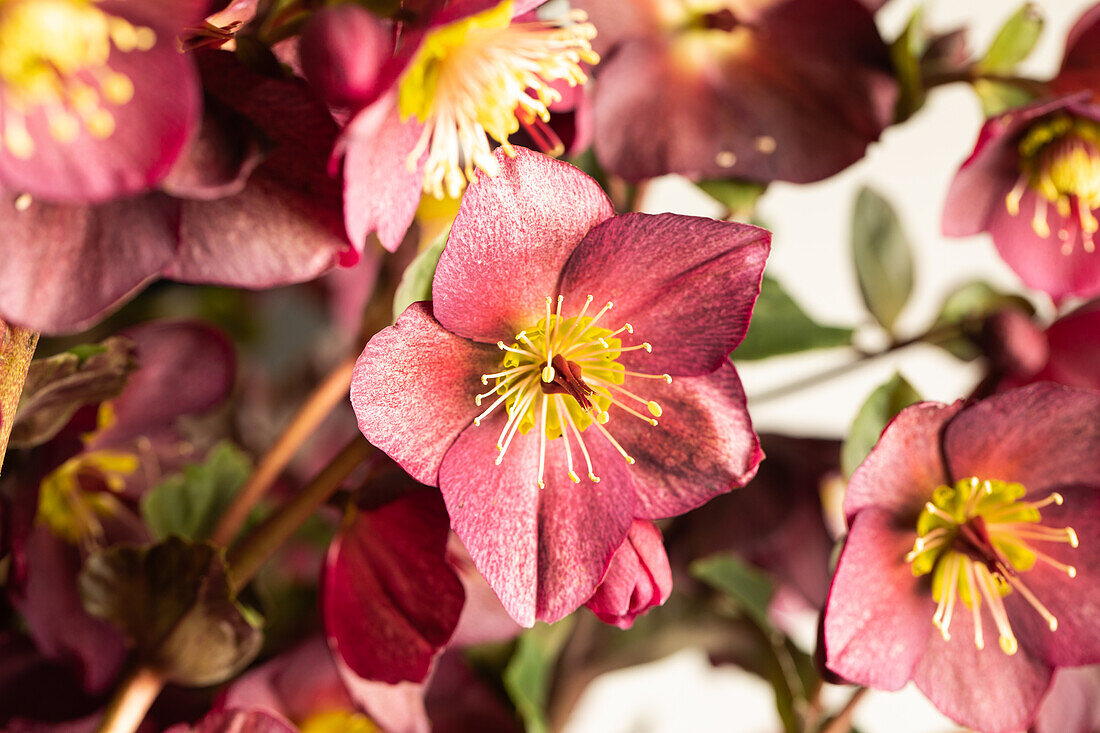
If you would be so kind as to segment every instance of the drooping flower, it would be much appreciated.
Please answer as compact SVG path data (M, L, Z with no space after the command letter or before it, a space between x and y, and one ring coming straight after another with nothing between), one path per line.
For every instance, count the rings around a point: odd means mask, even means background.
M582 12L572 12L560 18L538 19L529 14L542 0L442 2L438 11L404 25L397 37L394 55L359 101L366 106L350 121L343 138L346 224L351 241L359 245L374 231L384 246L393 252L411 223L422 193L439 198L459 198L464 187L480 175L496 176L500 166L491 146L497 142L510 156L515 151L508 138L523 126L550 151L561 147L548 123L550 106L562 98L554 82L576 86L587 80L581 64L599 61L589 44L594 31ZM363 40L372 43L381 33L364 20Z
M198 77L192 61L178 52L176 38L185 26L200 22L208 0L132 0L122 3L99 0L9 0L0 5L0 188L56 202L97 202L150 189L166 175L198 123L201 107Z
M651 522L637 519L631 526L626 538L613 556L603 579L593 595L585 604L604 622L625 629L631 627L638 616L665 602L672 590L672 574L659 529Z
M594 45L604 59L594 74L595 156L606 170L633 181L671 173L707 179L734 177L765 182L775 180L806 182L824 179L858 160L892 120L898 92L887 49L876 28L871 11L856 0L766 0L761 2L658 0L575 0L574 5L588 12L597 32Z
M961 237L989 231L1000 255L1028 286L1044 291L1057 301L1070 296L1090 297L1100 293L1100 255L1096 251L1097 213L1100 209L1100 107L1087 103L1081 94L1014 110L985 122L974 150L956 174L947 195L942 224L945 235Z
M991 732L1026 729L1050 683L1053 668L1100 662L1100 635L1094 623L1100 607L1100 558L1096 540L1100 521L1100 393L1043 383L1008 392L971 405L924 403L906 409L886 428L879 442L852 477L843 506L850 530L832 585L823 623L827 666L846 679L879 688L898 689L911 679L941 711L964 725Z
M325 167L339 128L304 80L260 74L245 67L229 52L205 51L194 54L206 84L207 100L201 128L156 192L95 205L56 204L0 185L0 318L47 333L72 332L91 325L157 277L256 288L309 280L341 264L353 263L359 254L344 238L339 181L330 178Z
M590 597L635 518L652 519L679 514L750 479L762 457L745 408L743 390L728 355L744 336L769 246L769 233L754 227L676 215L614 215L609 201L595 182L570 165L518 148L513 159L497 150L500 176L479 180L468 188L434 277L434 303L412 304L393 326L376 335L359 357L351 397L363 434L421 482L441 487L453 528L511 616L524 625L561 618Z

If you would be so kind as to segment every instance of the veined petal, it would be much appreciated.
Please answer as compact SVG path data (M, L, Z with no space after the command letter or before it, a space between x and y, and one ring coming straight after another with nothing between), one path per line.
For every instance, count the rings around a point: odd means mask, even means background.
M897 529L893 518L888 512L877 508L867 508L855 517L834 576L824 615L824 641L828 668L850 681L890 690L900 689L911 677L934 630L931 619L935 607L924 580L914 577L905 558L913 543L914 531ZM956 640L955 646L966 646Z
M496 592L508 613L523 626L531 626L535 620L556 621L574 610L591 596L630 526L635 504L629 468L604 439L585 433L585 441L600 482L594 483L585 478L574 484L568 477L561 438L546 444L545 488L537 487L540 437L536 429L526 435L516 434L501 465L495 465L496 442L506 419L501 411L480 425L467 427L447 453L440 469L440 485L454 528L483 576ZM579 445L569 437L574 455L579 455Z
M626 367L652 373L692 376L710 373L728 361L728 356L744 337L759 288L771 237L768 231L752 226L673 214L623 214L595 226L575 249L563 270L561 290L566 299L562 307L568 312L579 310L589 293L599 302L613 301L615 322L632 323L634 333L621 335L624 346L649 342L653 353L625 352L620 360Z
M956 480L971 476L1020 483L1031 493L1040 495L1061 486L1082 485L1100 488L1100 393L1045 383L1041 383L997 395L965 409L947 426L944 435L944 453L951 476Z
M763 456L746 409L743 389L733 365L727 362L714 373L698 377L674 378L671 384L661 383L650 392L663 409L657 427L636 419L612 407L608 429L637 462L628 469L638 496L637 517L654 519L678 515L702 504L714 496L744 485L752 478ZM627 386L635 387L628 378Z
M875 447L852 475L844 498L844 513L849 522L859 512L869 507L880 507L915 521L924 505L938 486L951 482L942 457L941 434L945 425L961 410L961 403L950 405L928 402L906 408L887 425Z
M614 215L611 203L595 181L573 166L519 147L511 159L500 149L494 151L502 172L493 178L483 176L468 188L435 274L433 286L435 316L443 326L459 336L492 343L504 338L511 342L518 331L537 321L544 314L545 298L556 294L562 267L590 228Z
M438 486L438 474L441 461L455 439L477 414L474 399L480 385L480 376L493 370L499 360L499 351L456 336L438 324L429 303L413 303L398 319L394 325L374 335L357 362L351 388L351 399L361 430L368 440L388 454L419 482ZM492 465L492 455L485 459Z

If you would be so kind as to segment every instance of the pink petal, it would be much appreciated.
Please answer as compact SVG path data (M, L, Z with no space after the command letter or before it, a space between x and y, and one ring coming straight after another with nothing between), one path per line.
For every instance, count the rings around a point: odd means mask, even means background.
M1052 684L1042 703L1033 725L1035 733L1092 733L1100 727L1100 698L1097 694L1100 681L1100 668L1094 666L1077 669L1061 669L1056 671Z
M190 143L161 184L161 190L177 198L215 199L232 195L241 191L257 165L261 163L266 141L262 132L245 118L213 99L206 99L204 106L203 116L198 134Z
M392 684L361 679L343 664L337 661L340 674L352 700L374 723L387 733L431 733L432 727L426 711L424 702L425 684L421 683L403 682Z
M939 710L962 725L991 733L1011 733L1026 729L1050 683L1051 668L1022 649L1013 655L1007 655L998 647L996 628L989 614L983 612L983 633L986 641L984 649L978 650L973 640L973 626L969 610L960 603L951 624L951 640L944 640L938 632L928 634L926 651L914 671L913 679L917 686ZM930 617L935 605L929 600L927 625L932 630Z
M370 442L387 453L419 482L437 486L440 462L455 439L480 411L474 401L476 394L487 389L481 384L480 375L495 371L500 361L499 351L458 337L441 327L432 315L431 303L416 303L408 307L394 325L374 335L357 362L351 388L351 400L356 412L360 429Z
M536 619L553 622L570 613L591 596L631 524L634 501L630 475L621 457L601 438L586 431L585 440L595 471L601 480L597 485L584 478L575 485L568 477L562 440L547 441L544 474L545 488L538 489L539 438L537 425L528 435L516 434L501 465L495 465L496 444L506 419L501 409L488 420L465 429L445 456L438 478L454 529L472 557L475 565L498 595L505 609L520 625L531 626ZM578 444L570 437L575 469L582 477L586 473Z
M905 559L916 536L915 529L897 528L893 515L881 509L869 508L856 515L837 566L824 615L824 639L828 669L853 682L889 690L899 689L910 679L934 631L932 617L935 609L927 579L914 578ZM967 639L955 639L956 646L967 644Z
M172 424L181 415L204 412L223 402L234 387L236 372L236 357L233 345L222 332L201 321L149 321L119 334L133 340L136 345L139 368L130 375L122 392L113 402L116 421L108 430L98 435L95 445L101 447L126 441ZM202 370L195 370L196 364L202 364Z
M744 393L734 366L727 362L715 373L699 377L675 378L670 386L659 380L627 378L626 387L637 394L655 400L663 409L656 428L614 406L606 429L637 462L627 469L635 487L639 504L635 511L636 517L654 519L678 515L702 504L714 496L743 485L752 478L763 456L746 410ZM598 435L593 435L591 442L603 442Z
M502 171L494 178L483 176L468 188L435 274L433 289L435 314L441 324L453 333L480 341L513 340L518 331L532 326L545 315L545 298L556 296L561 269L589 229L613 215L612 205L596 182L575 167L519 147L515 158L509 159L499 148L495 153Z
M636 617L665 602L672 591L672 574L660 531L651 521L634 520L627 536L611 560L606 573L595 593L585 604L603 621L625 629L631 627Z
M15 157L4 147L0 147L0 180L5 188L56 202L98 202L148 190L167 174L199 120L201 105L199 82L192 59L177 52L175 38L186 18L177 12L170 13L174 23L165 23L168 17L158 17L156 2L100 3L98 9L139 25L150 25L156 33L156 44L149 50L124 53L113 47L107 64L113 71L127 76L134 87L133 99L121 106L107 105L115 121L115 129L107 139L96 139L83 129L72 143L60 143L51 136L46 116L41 107L32 107L26 126L35 142L35 151L26 161ZM196 10L200 5L189 3Z
M896 515L912 518L913 528L921 510L936 488L950 481L941 453L941 431L962 407L961 403L950 405L927 402L906 408L887 425L875 447L851 477L844 499L844 512L849 521L860 511L868 507L883 507Z
M456 648L489 642L505 641L516 637L523 630L507 613L496 594L475 566L471 557L456 535L451 533L448 543L447 560L463 583L466 599L458 625L448 647Z
M1052 632L1044 619L1016 591L1005 598L1005 604L1021 647L1034 657L1052 666L1075 666L1100 662L1100 636L1097 632L1096 620L1100 615L1100 544L1096 541L1100 536L1100 486L1057 487L1065 499L1063 506L1052 505L1041 510L1043 525L1057 528L1069 526L1075 530L1081 540L1078 548L1072 548L1067 544L1047 542L1032 542L1032 546L1056 560L1076 568L1076 577L1070 579L1066 573L1040 562L1030 571L1020 574L1020 579L1050 611L1058 621L1058 629ZM1031 498L1043 498L1042 493Z
M660 0L634 0L627 2L620 0L573 0L572 7L585 11L598 32L592 43L593 47L606 63L609 58L609 53L618 43L631 38L651 36L659 33L662 25L662 6Z
M955 237L972 235L986 230L991 217L997 209L1005 207L1005 197L1019 178L1018 156L1009 138L1023 124L1012 115L988 119L980 131L974 150L953 178L948 191L943 212L942 229L945 235Z
M299 47L302 68L306 77L326 102L334 106L353 106L372 95L383 63L393 52L392 28L366 9L353 5L340 5L321 9L311 16L300 36Z
M450 638L458 622L465 596L462 584L444 558L448 532L448 518L439 495L434 490L424 489L404 496L377 509L358 511L352 524L344 526L329 549L322 589L322 612L331 647L357 676L391 684L403 681L424 682L433 659Z
M1100 363L1100 303L1094 303L1083 307L1057 320L1047 329L1046 334L1050 352L1050 357L1045 371L1037 375L1036 379L1045 379L1069 386L1100 389L1100 371L1095 366Z
M264 709L293 720L305 720L320 712L336 709L353 709L353 704L338 673L332 654L324 640L318 635L241 676L228 687L221 702L224 708L241 708Z
M1029 187L1021 198L1019 215L1013 216L1002 206L994 208L989 220L988 229L1001 256L1026 285L1048 293L1056 302L1071 296L1090 297L1100 294L1100 256L1085 250L1077 218L1062 217L1052 205L1048 206L1046 220L1051 233L1048 237L1040 237L1032 226L1032 215L1042 197ZM1063 242L1057 233L1063 230L1069 232L1071 249L1068 254L1063 252Z
M757 227L673 214L627 214L614 217L594 227L574 250L562 273L563 313L578 313L588 295L596 296L595 306L612 300L615 307L606 317L612 329L625 322L633 325L633 334L621 334L624 345L651 343L653 354L639 351L625 353L620 361L629 368L647 373L696 376L712 372L728 361L728 355L743 339L759 289L770 242L770 233Z
M5 320L48 333L65 333L81 330L96 321L160 271L174 256L177 239L177 209L171 200L158 194L89 207L56 205L33 201L25 211L17 211L10 198L0 204L0 226L5 234L0 239L0 312Z
M383 246L391 252L396 251L412 222L421 197L425 152L414 169L410 170L406 162L423 130L423 126L414 120L402 122L397 107L395 92L381 98L359 113L347 127L341 142L344 150L344 201L345 223L348 236L357 247L362 248L371 232L375 232Z
M234 709L226 709L210 713L192 727L190 733L296 733L297 729L292 723L284 718L262 710Z
M1086 10L1073 26L1067 35L1065 52L1059 73L1051 83L1054 89L1060 93L1070 93L1083 89L1100 90L1100 6L1094 5Z
M1033 496L1040 497L1051 490L1070 485L1100 486L1100 393L1042 383L997 395L961 411L945 430L943 446L951 476L956 480L975 476L981 479L996 479L1021 483Z

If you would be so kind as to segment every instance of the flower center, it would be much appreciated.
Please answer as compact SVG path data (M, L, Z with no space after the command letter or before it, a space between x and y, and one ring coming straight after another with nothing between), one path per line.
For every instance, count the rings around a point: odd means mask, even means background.
M103 540L104 532L101 519L115 515L120 509L119 500L113 495L124 490L126 477L134 473L138 465L138 458L130 453L103 450L82 453L71 458L45 477L40 485L37 519L49 526L54 535L72 544L95 546Z
M1058 232L1064 254L1072 252L1077 227L1081 230L1084 250L1092 253L1095 249L1093 237L1100 225L1093 211L1100 208L1100 125L1088 119L1063 115L1033 126L1019 143L1021 176L1006 198L1006 207L1010 214L1016 215L1025 188L1030 187L1038 193L1032 224L1034 231L1044 238L1050 236L1047 214L1048 205L1054 205L1058 213L1070 223Z
M430 32L400 80L399 109L403 120L415 117L424 124L424 131L406 163L413 170L426 149L429 153L424 171L423 190L438 198L459 196L467 182L475 180L476 168L493 177L500 169L492 154L488 137L498 141L509 156L515 153L507 139L523 124L536 140L543 141L545 152L560 154L562 145L548 125L550 105L562 97L550 84L561 80L573 87L587 80L580 63L596 64L599 60L589 43L596 33L583 11L572 11L565 19L511 23L513 1L507 0L492 8Z
M133 97L133 84L126 75L113 71L107 63L113 47L123 53L151 49L157 40L154 31L108 14L98 8L95 0L0 0L0 109L3 143L12 155L25 159L34 154L35 143L26 126L26 117L36 107L45 110L50 135L59 142L73 142L83 126L93 137L102 139L111 136L115 127L114 116L104 105L123 105Z
M1052 504L1061 505L1064 499L1056 492L1039 501L1020 501L1027 491L1022 485L995 480L985 481L972 477L957 482L953 487L944 485L937 488L917 520L918 537L906 558L915 577L932 573L932 596L938 604L932 620L946 641L950 638L949 629L958 599L971 610L976 648L984 649L981 613L983 598L998 629L1000 647L1007 655L1015 654L1018 648L1002 598L1016 590L1043 618L1054 632L1058 626L1057 620L1019 577L1040 561L1074 578L1077 569L1057 561L1034 547L1033 542L1056 542L1078 547L1078 537L1072 528L1053 528L1040 525L1040 509Z
M663 411L658 403L640 396L623 387L626 377L661 380L671 384L671 376L628 371L618 360L624 352L640 350L653 351L649 343L623 347L619 334L635 332L629 323L613 330L597 325L614 304L609 301L595 316L586 316L594 297L589 296L577 317L565 318L561 315L562 296L558 296L556 310L551 313L552 298L546 297L546 316L533 327L520 332L511 346L498 341L498 347L505 352L500 371L480 377L483 385L495 380L493 388L474 399L479 407L485 399L496 395L495 401L473 421L476 427L501 404L505 405L508 418L498 440L496 464L500 466L516 432L526 434L537 424L540 436L540 454L537 486L543 488L546 443L563 437L568 430L576 441L585 462L589 481L598 482L582 433L593 426L630 465L634 460L604 426L610 421L609 409L613 405L632 416L655 426ZM574 468L574 456L567 438L562 441L569 478L577 484L581 480Z
M301 723L300 729L301 733L379 733L380 729L366 716L353 711L337 710L331 710L314 714Z

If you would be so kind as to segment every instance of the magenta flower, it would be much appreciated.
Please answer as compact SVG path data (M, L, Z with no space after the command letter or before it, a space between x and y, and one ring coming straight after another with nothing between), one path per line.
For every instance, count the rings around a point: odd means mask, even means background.
M1025 330L1022 325L1016 329L1026 335L1006 339L1011 349L1021 354L1010 360L1014 368L1005 368L1003 364L996 390L1000 391L1041 381L1049 381L1068 386L1100 390L1100 371L1097 367L1100 362L1100 301L1092 301L1053 321L1044 331L1029 322L1030 330Z
M441 487L453 528L509 613L522 624L560 619L590 597L635 518L652 519L679 514L750 479L762 457L746 411L743 390L727 354L742 340L759 286L771 235L755 227L684 216L616 215L599 185L575 168L520 148L513 158L498 150L499 177L479 180L467 190L434 278L434 303L414 303L394 325L374 336L357 362L351 397L363 434L419 481Z
M208 0L131 0L127 2L72 0L17 0L3 3L0 20L0 188L56 202L99 202L148 189L164 178L198 123L201 105L198 76L191 60L178 52L176 39L185 26L200 23Z
M327 175L327 161L339 128L302 79L264 76L244 67L229 52L211 51L196 53L208 96L201 129L156 192L91 206L52 203L0 187L0 231L0 318L49 333L76 331L89 326L157 278L258 288L308 280L341 264L351 264L359 257L343 234L340 182Z
M1026 729L1050 683L1053 668L1100 662L1100 635L1094 622L1100 609L1100 548L1095 542L1100 526L1100 393L1043 383L1004 393L974 405L923 403L900 412L851 480L843 507L851 529L834 578L823 622L827 667L848 680L879 688L898 689L911 679L941 711L964 725L993 733Z
M870 11L857 0L771 0L749 3L719 2L704 4L657 0L575 0L574 5L588 12L597 32L593 45L604 58L594 75L595 152L603 168L632 181L674 172L696 178L741 178L759 181L809 182L826 178L860 159L893 118L898 91L885 42L880 38Z
M600 620L624 629L630 628L636 618L655 606L663 605L672 591L672 574L659 529L651 522L637 519L631 526L625 540L613 556L603 579L593 595L585 604Z
M1083 94L1040 103L990 119L983 127L974 151L957 173L949 189L942 225L947 236L966 236L989 231L1002 258L1027 285L1047 293L1058 302L1070 296L1090 297L1100 293L1100 255L1096 254L1095 234L1100 227L1097 217L1100 198L1100 107L1083 101Z
M580 85L587 79L581 64L599 61L588 43L595 31L578 11L556 19L541 20L529 13L543 0L470 0L433 3L439 9L402 26L396 36L395 53L376 74L327 72L322 88L338 87L331 79L349 79L341 91L358 93L361 109L346 127L340 150L344 157L346 225L351 241L360 247L372 231L389 251L395 250L414 217L422 192L439 199L460 197L465 186L479 175L494 176L500 169L491 147L494 140L511 156L515 149L508 138L523 127L549 151L561 152L560 142L548 124L551 107L563 97L554 84ZM361 14L361 21L327 28L329 39L311 39L305 50L328 49L326 59L305 58L307 68L323 68L360 58L344 49L378 47L380 38L395 35L364 11L343 10L344 15Z

